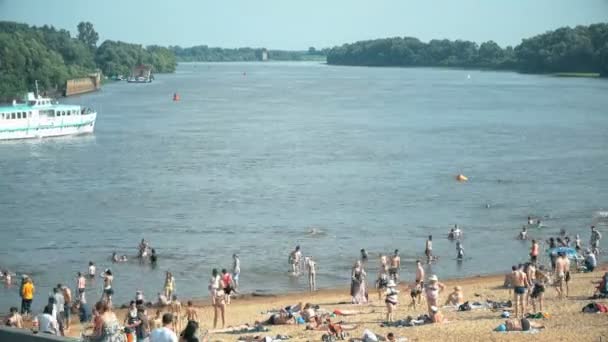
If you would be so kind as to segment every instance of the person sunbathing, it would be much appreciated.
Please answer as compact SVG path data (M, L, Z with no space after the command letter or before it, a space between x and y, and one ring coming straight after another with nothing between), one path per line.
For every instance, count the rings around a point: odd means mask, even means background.
M261 322L262 325L291 325L296 324L296 322L295 318L292 314L288 313L280 312L282 313L277 313L273 314L265 321Z
M446 302L445 305L454 306L458 306L464 303L464 297L461 286L455 286L453 292L449 294Z
M389 332L386 336L378 335L367 329L365 329L361 338L353 338L348 341L353 342L368 342L387 341L392 342L396 341L396 339L393 333Z
M520 319L516 318L512 319L505 320L505 323L498 327L496 331L528 331L532 329L542 329L545 327L539 323L533 322L525 318Z

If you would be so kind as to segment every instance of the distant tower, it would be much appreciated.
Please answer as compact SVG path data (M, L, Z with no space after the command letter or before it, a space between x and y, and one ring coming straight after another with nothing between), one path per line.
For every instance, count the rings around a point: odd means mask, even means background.
M265 47L263 50L262 48L262 61L268 61L268 51Z

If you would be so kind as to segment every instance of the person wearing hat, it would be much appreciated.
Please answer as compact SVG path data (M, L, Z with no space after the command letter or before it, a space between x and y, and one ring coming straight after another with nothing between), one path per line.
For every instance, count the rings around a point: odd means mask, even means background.
M448 295L448 298L445 304L445 305L458 306L464 303L464 297L461 286L455 286L453 289L454 291Z
M398 303L398 295L399 291L396 288L396 284L394 280L390 279L387 284L387 288L386 292L385 303L387 307L387 322L392 322L394 317L394 311L396 310Z
M439 282L437 275L431 275L428 280L429 282L425 288L425 292L430 316L432 314L431 309L432 306L438 306L439 293L445 289L445 285Z

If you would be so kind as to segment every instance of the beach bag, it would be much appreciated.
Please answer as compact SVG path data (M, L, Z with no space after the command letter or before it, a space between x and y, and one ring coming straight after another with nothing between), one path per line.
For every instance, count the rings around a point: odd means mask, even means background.
M458 310L459 311L471 311L471 306L468 301L463 304L459 305Z

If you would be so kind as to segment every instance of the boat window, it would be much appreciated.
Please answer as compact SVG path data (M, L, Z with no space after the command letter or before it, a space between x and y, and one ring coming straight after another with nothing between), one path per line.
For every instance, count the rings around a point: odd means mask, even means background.
M11 119L15 119L16 117L16 113L11 113Z

